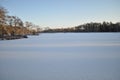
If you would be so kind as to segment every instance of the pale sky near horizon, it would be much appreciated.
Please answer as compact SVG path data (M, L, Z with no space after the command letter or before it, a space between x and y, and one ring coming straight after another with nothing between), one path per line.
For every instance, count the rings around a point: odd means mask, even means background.
M20 17L23 21L28 21L33 22L33 23L41 26L42 27L71 27L79 25L84 23L95 22L101 22L105 21L120 22L120 0L0 0L0 5L6 8L8 11L9 12L8 15L12 15Z

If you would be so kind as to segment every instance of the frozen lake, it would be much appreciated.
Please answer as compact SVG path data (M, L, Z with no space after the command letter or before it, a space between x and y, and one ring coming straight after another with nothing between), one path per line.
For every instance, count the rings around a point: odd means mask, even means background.
M120 33L44 33L37 36L31 36L30 35L28 39L10 40L0 41L0 80L120 80Z

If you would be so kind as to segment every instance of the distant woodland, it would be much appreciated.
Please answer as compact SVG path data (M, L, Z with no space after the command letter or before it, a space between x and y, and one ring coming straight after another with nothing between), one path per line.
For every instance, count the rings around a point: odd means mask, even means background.
M115 23L109 22L105 22L105 21L102 23L94 23L96 22L92 23L94 22L83 24L84 25L79 25L74 27L68 28L62 28L52 29L48 28L42 32L120 32L120 22Z
M0 7L0 37L9 36L24 35L33 35L37 33L47 33L62 32L120 32L120 22L115 23L109 22L105 22L105 21L102 23L93 22L80 25L74 27L62 28L50 29L52 28L47 27L43 30L41 30L41 28L37 25L36 25L31 22L27 22L29 21L24 22L18 17L17 16L13 16L7 15L8 12L7 11L4 7Z

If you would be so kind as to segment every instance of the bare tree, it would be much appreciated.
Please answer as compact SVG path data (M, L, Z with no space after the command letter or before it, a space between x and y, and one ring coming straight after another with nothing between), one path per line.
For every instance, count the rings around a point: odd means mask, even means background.
M30 28L32 25L32 23L27 21L25 23L25 27Z
M21 19L19 17L13 16L14 20L14 26L17 27L23 27L23 23Z
M7 11L5 8L1 7L0 8L0 36L3 36L4 34L4 27L3 27L6 23L5 19Z
M13 16L7 16L7 20L6 18L7 24L11 27L13 27L14 20Z
M0 8L0 25L4 25L5 23L5 19L7 11L5 8L1 7Z

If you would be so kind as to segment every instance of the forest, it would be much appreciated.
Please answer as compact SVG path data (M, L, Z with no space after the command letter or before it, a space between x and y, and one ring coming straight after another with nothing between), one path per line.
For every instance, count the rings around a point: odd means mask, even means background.
M106 22L104 21L103 23L99 23L95 22L87 23L82 25L74 26L76 27L66 28L60 28L52 29L48 28L42 32L120 32L120 22L114 23L110 22Z

